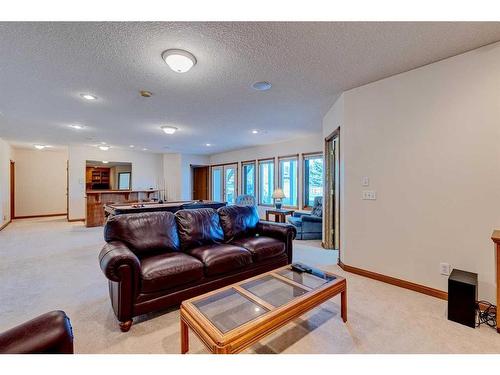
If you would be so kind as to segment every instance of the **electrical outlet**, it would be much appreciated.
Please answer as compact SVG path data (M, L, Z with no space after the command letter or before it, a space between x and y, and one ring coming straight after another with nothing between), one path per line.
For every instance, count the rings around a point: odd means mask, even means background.
M365 200L376 200L376 191L370 190L363 190L362 195L362 199Z
M440 263L440 274L442 275L449 276L450 274L450 264L448 263Z
M365 176L363 176L362 179L362 186L364 187L368 187L369 185L369 177Z

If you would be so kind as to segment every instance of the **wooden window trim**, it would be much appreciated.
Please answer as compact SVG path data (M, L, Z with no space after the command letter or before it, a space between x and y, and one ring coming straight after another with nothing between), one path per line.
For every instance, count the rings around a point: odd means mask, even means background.
M254 177L254 181L255 197L257 202L258 202L258 198L257 200L258 195L257 174L257 163L256 159L251 161L245 161L241 162L241 177L242 175L241 182L241 190L242 194L247 194L245 191L245 182L244 167L248 165L253 165L254 167L254 174L253 172Z
M307 202L308 202L307 191L308 191L307 186L308 185L306 181L307 177L306 168L306 163L308 160L321 157L323 161L323 180L325 175L324 172L325 164L325 160L323 152L319 152L321 153L311 153L304 157L303 155L303 159L302 164L303 176L302 181L303 209L309 211L311 211L313 207L308 205Z
M258 178L257 193L258 196L257 203L259 206L270 207L274 207L274 205L272 204L262 203L261 201L260 186L260 165L264 163L274 164L273 165L273 192L276 187L276 161L274 157L271 158L257 159L257 167L258 171L257 174Z
M296 180L297 200L297 204L293 206L285 205L283 205L283 208L295 209L299 210L299 192L298 194L299 186L299 154L293 154L295 155L282 156L278 157L278 185L276 186L280 187L279 183L281 180L281 163L279 162L286 160L296 160L297 169L296 172Z

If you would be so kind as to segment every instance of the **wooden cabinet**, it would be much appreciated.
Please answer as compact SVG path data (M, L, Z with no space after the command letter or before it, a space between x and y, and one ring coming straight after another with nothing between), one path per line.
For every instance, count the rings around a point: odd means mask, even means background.
M86 190L99 189L110 189L110 168L92 167L86 167Z

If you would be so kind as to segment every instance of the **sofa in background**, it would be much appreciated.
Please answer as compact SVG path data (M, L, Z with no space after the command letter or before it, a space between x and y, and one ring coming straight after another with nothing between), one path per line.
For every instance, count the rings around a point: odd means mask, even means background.
M104 233L106 243L99 256L100 267L109 281L109 290L112 307L120 324L120 329L125 332L131 328L133 317L180 304L183 300L274 269L292 262L292 242L297 232L292 225L259 221L256 207L246 206L227 206L216 210L209 208L181 210L174 214L169 212L157 212L119 215L109 218L105 226Z
M323 197L315 197L312 211L309 213L295 212L292 217L288 218L288 222L293 225L296 229L297 233L297 239L302 240L322 239L322 207Z
M243 194L236 197L236 201L235 204L239 206L256 206L256 201L255 196L246 194Z
M62 311L51 311L13 328L0 334L0 353L5 354L73 354L73 335L70 321L66 314Z

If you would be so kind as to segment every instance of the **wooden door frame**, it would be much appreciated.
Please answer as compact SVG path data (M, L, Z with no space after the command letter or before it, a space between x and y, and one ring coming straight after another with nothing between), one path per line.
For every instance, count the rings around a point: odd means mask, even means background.
M12 160L10 160L10 220L12 221L15 217L15 162Z
M194 199L194 170L197 168L206 168L207 172L206 182L207 184L207 196L206 200L211 200L211 194L210 196L211 191L210 186L211 182L210 175L211 170L210 165L200 165L190 164L191 172L191 199Z
M321 245L325 248L331 249L335 248L335 242L338 242L338 249L339 253L338 258L340 263L341 242L340 233L341 220L340 220L341 198L341 182L340 184L341 172L336 170L337 165L340 169L341 162L340 145L340 126L324 139L324 187L325 187L323 204L325 210L324 219L325 227L324 225L325 235L327 237L327 232L334 228L334 236L330 241L324 241ZM337 161L333 159L333 165L330 165L331 163L330 155L328 153L328 143L335 139L339 140L335 152L337 156ZM334 194L338 197L337 202L337 212L335 209L335 201L334 201L330 212L329 206L331 198L331 190L334 189ZM332 171L337 176L337 180L335 180L335 176L331 177Z

